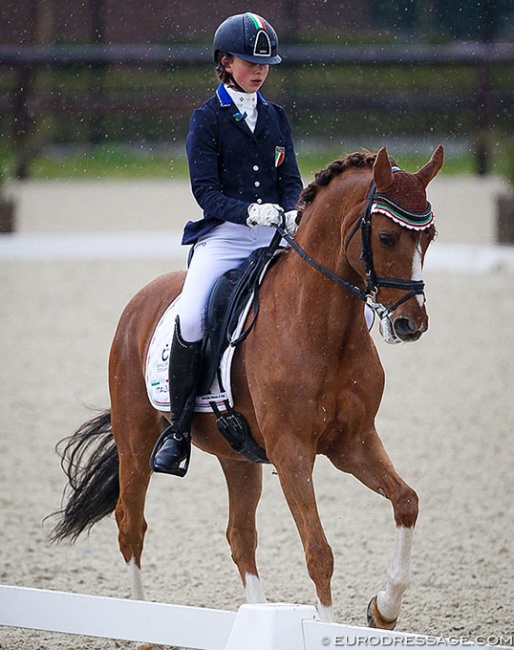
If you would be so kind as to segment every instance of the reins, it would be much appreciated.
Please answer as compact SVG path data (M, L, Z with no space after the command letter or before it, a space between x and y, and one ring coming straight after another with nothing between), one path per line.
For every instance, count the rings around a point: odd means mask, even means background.
M351 291L358 298L365 302L368 299L366 293L355 285L339 276L314 260L287 232L281 225L276 225L275 227L279 233L303 260L307 262L312 267L320 272L341 286Z
M385 195L376 193L376 184L372 183L367 198L365 210L351 231L345 243L345 252L354 236L360 228L362 241L361 258L364 262L366 275L366 286L364 290L346 280L314 260L285 230L282 225L275 226L277 230L298 255L312 267L352 293L358 298L364 302L382 319L386 317L402 304L417 295L424 295L425 283L421 280L405 280L393 278L379 277L375 273L371 248L371 218L373 204L377 198L391 206L401 215L410 219L425 220L431 213L431 207L428 203L428 208L422 213L415 213L408 211ZM376 297L379 287L388 287L409 292L393 304L387 307L376 301ZM393 168L393 172L400 169Z

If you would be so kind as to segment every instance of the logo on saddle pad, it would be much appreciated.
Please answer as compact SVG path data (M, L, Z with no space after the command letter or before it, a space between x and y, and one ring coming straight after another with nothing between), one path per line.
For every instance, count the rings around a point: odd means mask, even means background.
M146 362L146 387L149 400L153 407L159 411L168 412L170 407L169 400L169 352L170 340L174 327L179 297L167 308L156 328L150 344ZM222 390L219 384L218 375L216 375L209 392L196 398L196 412L212 413L211 402L215 402L222 409L226 399L232 407L233 401L230 386L230 367L235 348L229 345L222 359L220 369L223 385L228 386L228 390Z
M234 451L253 462L264 463L269 462L263 449L253 439L243 416L232 409L233 401L230 384L230 369L235 349L235 345L228 345L220 360L218 372L214 372L214 379L208 393L196 397L195 412L214 413L218 430L228 442ZM168 382L169 338L175 322L177 305L180 295L166 311L158 324L149 348L146 367L146 384L148 397L153 407L162 412L169 412L169 386ZM251 304L248 300L248 304L241 316L238 328L234 335L239 336ZM227 390L222 389L227 385Z

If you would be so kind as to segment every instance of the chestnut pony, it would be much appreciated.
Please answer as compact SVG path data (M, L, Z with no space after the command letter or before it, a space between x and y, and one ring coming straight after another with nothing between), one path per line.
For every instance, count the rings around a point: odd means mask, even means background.
M237 346L231 373L235 408L245 416L252 434L274 467L303 544L308 572L315 585L320 619L332 621L331 579L334 558L319 518L312 478L316 454L325 454L338 470L351 473L365 485L392 502L396 527L396 547L384 587L368 605L368 625L393 629L399 614L403 594L408 585L411 542L418 511L418 495L398 476L375 429L375 418L384 389L384 372L365 320L364 302L378 314L382 336L389 342L416 341L428 327L421 274L424 255L436 232L425 189L443 164L444 151L440 145L426 164L413 175L394 167L384 146L378 153L356 152L320 171L299 198L301 219L296 239L272 264L261 287L259 316L249 336ZM145 386L145 365L148 346L160 317L181 289L185 272L173 272L158 278L137 293L122 314L112 345L109 364L111 409L88 421L65 442L62 464L69 481L66 500L53 539L74 538L115 509L120 549L130 572L133 598L144 599L140 566L146 525L144 514L145 497L151 476L149 457L169 415L152 409ZM227 538L250 603L265 602L256 564L257 533L254 518L262 487L262 466L238 455L217 431L213 415L198 412L193 419L192 440L197 447L218 457L227 482L229 498Z

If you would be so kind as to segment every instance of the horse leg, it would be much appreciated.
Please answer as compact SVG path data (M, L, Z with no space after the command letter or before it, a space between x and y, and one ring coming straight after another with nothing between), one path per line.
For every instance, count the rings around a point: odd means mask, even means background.
M275 466L280 480L282 489L298 530L304 550L308 572L315 585L317 596L317 608L321 620L325 622L333 622L333 613L331 589L331 581L334 563L332 550L327 540L319 517L314 490L312 476L315 454L307 445L302 446L295 441L294 448L289 446L279 451L276 445L271 459Z
M113 402L112 419L113 433L117 444L120 463L119 472L120 492L115 512L118 529L118 539L119 547L129 571L132 598L136 600L144 600L144 592L141 571L141 558L147 525L144 515L145 500L151 473L149 462L150 453L161 429L161 416L145 404L134 404L133 397L130 406L126 403L126 408L119 408L124 400ZM128 394L125 400L129 401Z
M373 597L368 605L367 618L369 626L391 630L395 628L400 611L403 595L410 583L410 560L413 532L413 527L407 527L399 525L396 530L396 546L392 561L388 570L386 588Z
M144 588L141 567L141 559L147 525L144 515L144 508L147 491L152 472L149 463L150 454L162 428L162 415L153 410L145 398L146 393L123 391L123 395L116 394L114 398L111 390L112 411L111 416L113 432L118 449L120 463L119 469L120 492L115 511L115 515L119 533L118 537L119 547L128 569L131 589L131 598L135 600L145 600ZM136 645L137 650L155 650L162 647L139 641ZM143 395L142 399L137 399L136 395Z
M393 507L396 526L396 544L393 558L388 571L386 588L373 597L368 607L368 624L372 627L394 629L400 612L402 599L410 581L410 559L413 534L418 512L418 497L414 490L404 482L395 470L374 428L368 435L360 436L352 447L346 443L326 454L338 469L351 473L368 487L390 500Z
M238 568L245 591L247 603L266 603L266 598L258 574L255 557L258 540L255 517L256 509L262 493L262 466L255 463L219 458L227 484L229 500L229 516L226 535L231 549L232 559Z

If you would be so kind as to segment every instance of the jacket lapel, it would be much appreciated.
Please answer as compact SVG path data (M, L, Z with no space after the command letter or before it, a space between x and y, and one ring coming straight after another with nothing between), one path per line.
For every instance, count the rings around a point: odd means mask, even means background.
M269 108L268 103L262 96L259 91L257 94L258 99L257 102L258 115L254 135L256 137L263 131L268 123L269 115Z

